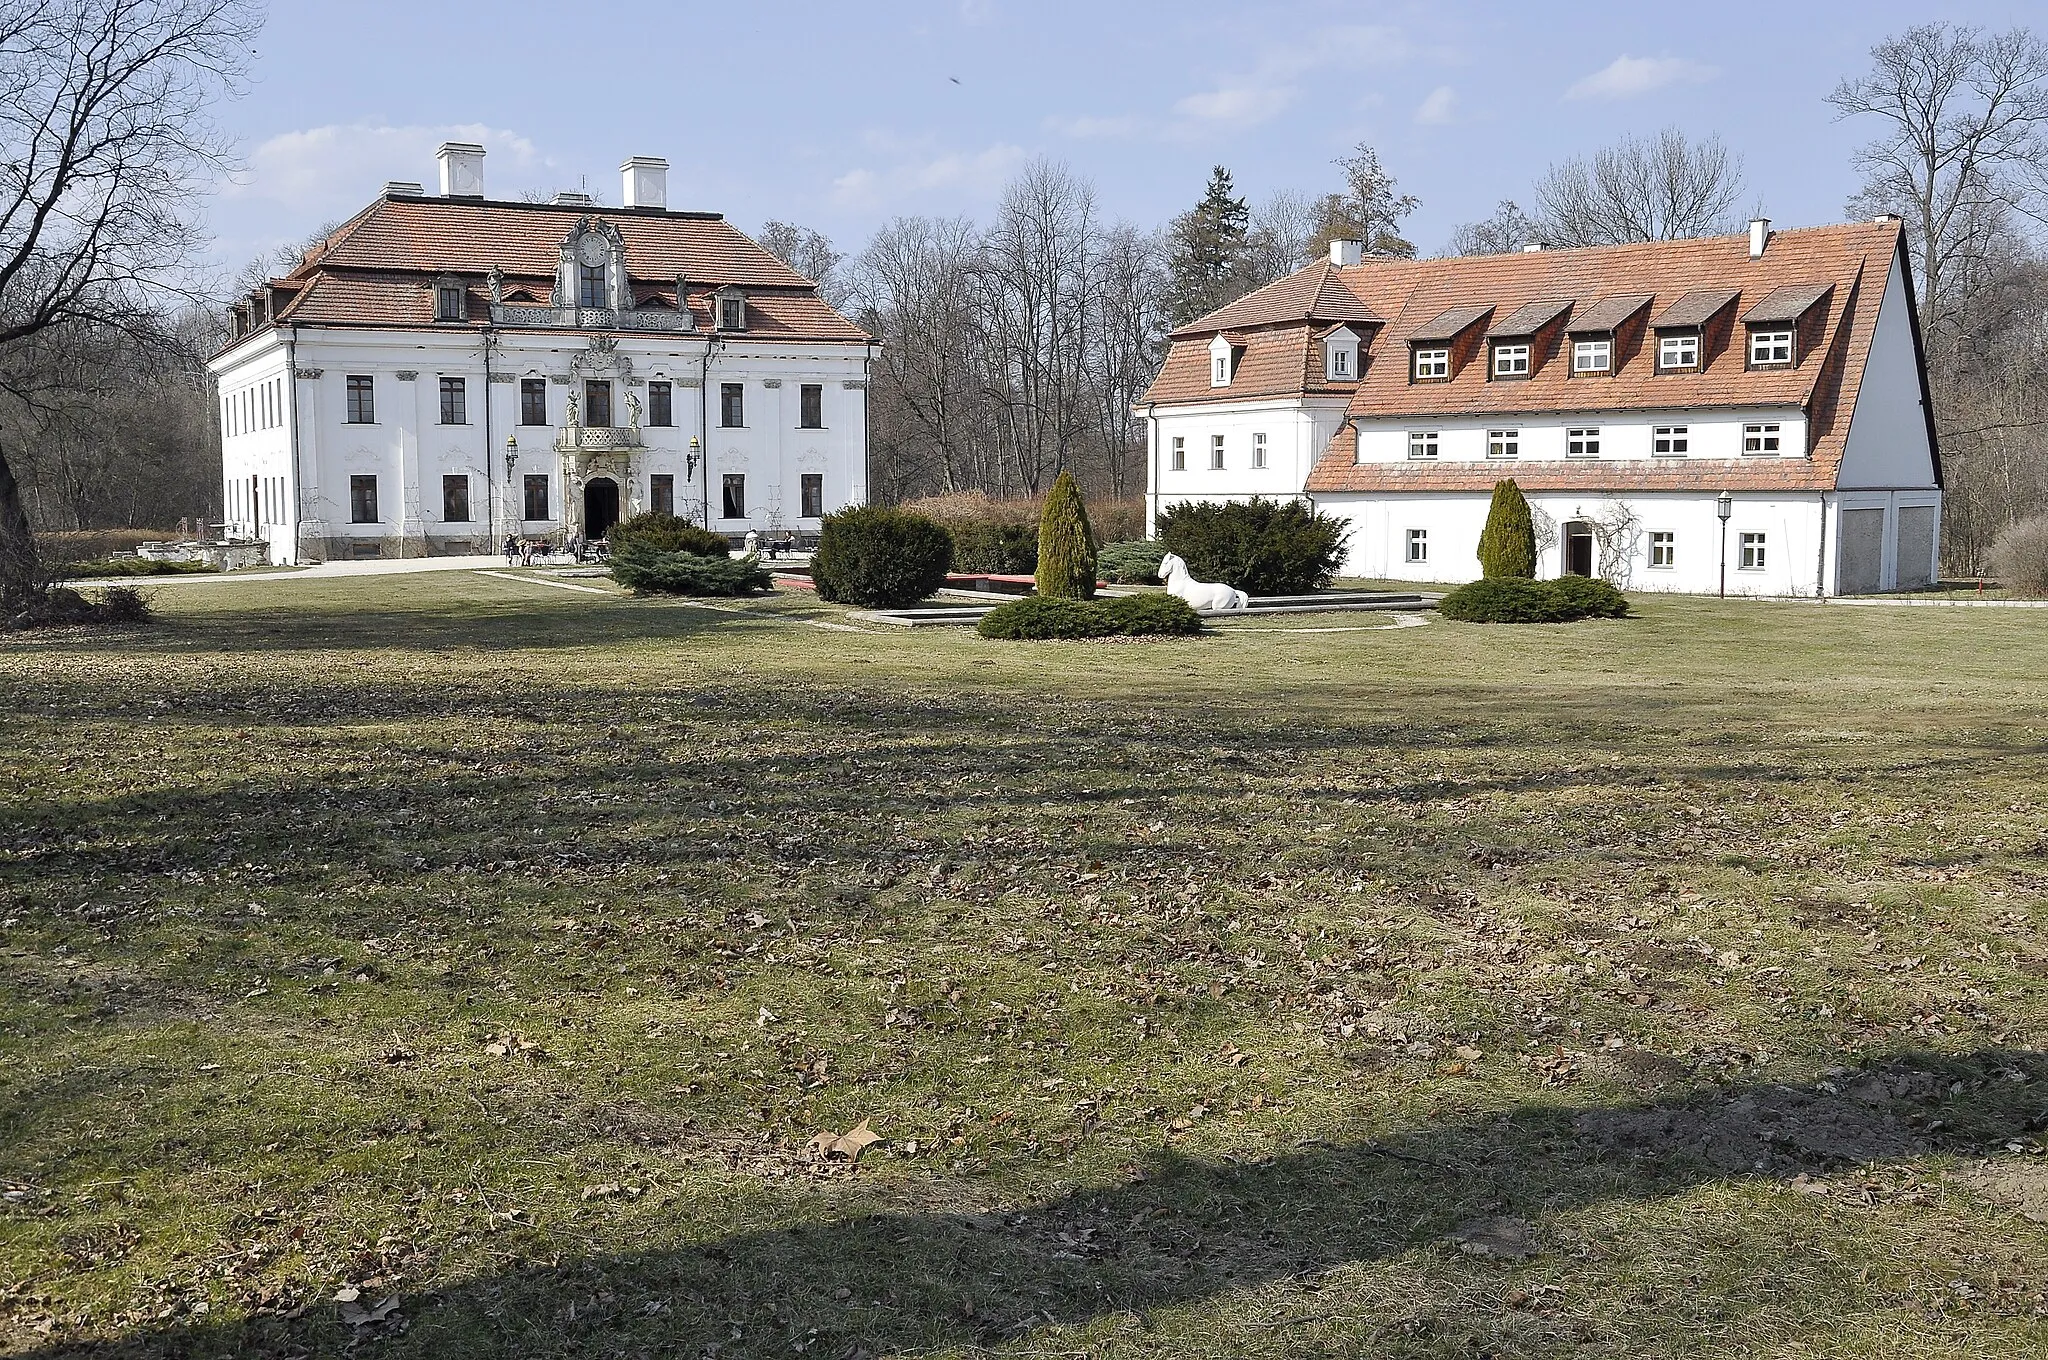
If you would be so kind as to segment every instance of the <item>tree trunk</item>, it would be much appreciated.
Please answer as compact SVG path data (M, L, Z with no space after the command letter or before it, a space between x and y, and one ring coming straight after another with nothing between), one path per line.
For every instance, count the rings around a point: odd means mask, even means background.
M4 449L0 449L0 614L13 614L24 608L41 587L41 578L33 535L19 488L5 455Z

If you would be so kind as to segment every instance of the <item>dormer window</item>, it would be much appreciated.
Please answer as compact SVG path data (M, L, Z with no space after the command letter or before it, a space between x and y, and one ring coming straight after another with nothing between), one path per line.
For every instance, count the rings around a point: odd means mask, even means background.
M728 331L744 331L747 327L747 305L744 293L736 289L720 290L716 301L718 329Z
M1348 327L1340 326L1323 338L1326 380L1347 382L1355 380L1359 373L1360 339L1357 333Z
M1700 336L1697 331L1659 336L1658 345L1658 371L1663 372L1698 370L1699 366L1700 350Z
M578 289L578 306L582 308L600 309L607 307L607 287L606 270L603 265L579 264L577 271Z
M1530 372L1530 345L1526 343L1501 343L1494 345L1492 375L1496 378L1526 378Z
M1758 329L1751 332L1749 340L1749 362L1752 367L1788 366L1793 362L1794 348L1794 332L1790 329Z
M458 322L466 319L466 292L460 285L444 284L436 287L436 320L444 322Z
M1572 373L1582 375L1593 375L1606 374L1612 372L1613 341L1610 337L1576 339L1573 343Z
M1212 385L1227 385L1230 379L1228 355L1215 357L1213 362Z
M1227 338L1220 334L1213 338L1208 348L1209 355L1210 385L1213 389L1226 387L1231 383L1237 356L1236 349Z
M1432 381L1449 379L1450 352L1448 347L1417 348L1413 352L1413 378L1417 381Z

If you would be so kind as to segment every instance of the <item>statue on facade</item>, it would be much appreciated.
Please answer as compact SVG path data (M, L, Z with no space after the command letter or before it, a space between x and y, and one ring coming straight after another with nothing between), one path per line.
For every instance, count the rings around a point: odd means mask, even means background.
M566 423L569 428L573 429L580 424L579 413L579 404L577 395L572 389L566 398Z
M638 431L641 425L642 407L639 399L635 393L628 391L625 397L625 402L629 419L629 430Z

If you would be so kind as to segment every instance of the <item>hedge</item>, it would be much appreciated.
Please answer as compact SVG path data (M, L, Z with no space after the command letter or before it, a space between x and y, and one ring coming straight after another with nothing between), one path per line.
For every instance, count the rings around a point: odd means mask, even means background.
M1039 557L1036 528L1023 524L969 523L946 524L945 528L952 542L952 570L958 572L1019 575L1033 574Z
M1590 617L1620 618L1628 615L1628 603L1621 593L1607 582L1595 578L1568 576L1546 582L1516 577L1483 578L1450 591L1439 603L1438 610L1444 617L1458 621L1486 623L1534 623L1567 622Z
M1343 558L1348 529L1344 521L1313 511L1299 502L1276 502L1260 498L1245 502L1195 502L1170 506L1159 515L1158 536L1164 550L1181 556L1197 580L1225 582L1252 595L1302 595L1327 588Z
M977 629L982 637L1003 640L1081 639L1114 636L1186 636L1202 631L1202 618L1182 600L1163 594L1149 594L1091 600L1033 596L997 607L982 619Z
M1110 583L1141 585L1159 583L1158 568L1166 550L1163 544L1156 541L1140 540L1107 544L1100 549L1097 559L1097 571L1100 578Z
M52 569L53 573L68 579L93 579L166 576L215 573L217 569L207 563L186 561L161 561L139 558L107 558L98 560L57 564Z
M606 538L614 553L624 546L631 544L663 552L692 554L714 558L725 558L731 555L731 545L724 536L701 527L679 516L654 513L646 513L614 523Z
M637 594L666 594L696 596L743 596L770 588L769 574L759 566L759 556L717 557L681 551L664 551L631 538L612 550L611 573L614 580Z
M811 560L812 576L821 600L870 608L901 608L927 597L943 585L951 561L952 543L944 527L924 516L882 506L856 506L823 518L819 547Z

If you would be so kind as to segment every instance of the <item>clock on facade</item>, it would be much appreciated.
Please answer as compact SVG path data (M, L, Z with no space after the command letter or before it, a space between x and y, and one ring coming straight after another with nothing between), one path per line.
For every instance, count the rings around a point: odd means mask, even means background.
M585 266L595 267L605 263L608 252L605 242L595 234L587 234L579 241L576 251L577 259Z

